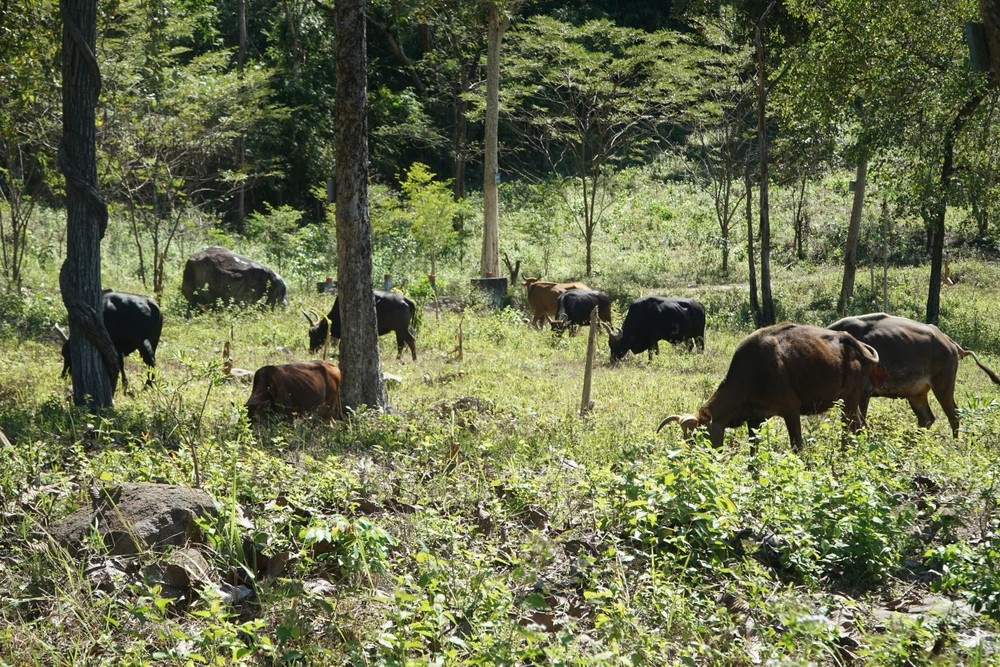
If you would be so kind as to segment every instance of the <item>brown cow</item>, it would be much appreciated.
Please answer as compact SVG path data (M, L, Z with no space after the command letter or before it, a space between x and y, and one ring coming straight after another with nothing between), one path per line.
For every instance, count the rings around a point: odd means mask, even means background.
M586 284L580 282L560 283L545 281L541 281L537 278L526 276L523 280L527 293L529 307L531 314L531 325L536 328L542 328L549 317L555 317L557 312L559 295L567 291L577 289L590 289Z
M799 451L803 443L800 416L823 413L840 400L844 400L844 416L851 430L858 431L864 424L864 416L859 407L873 382L873 370L879 362L878 353L873 347L859 341L849 334L813 326L785 322L755 331L738 343L726 375L711 398L701 407L696 415L674 415L666 417L660 424L658 430L668 423L679 422L686 433L699 426L707 426L710 442L716 447L722 446L725 429L746 423L752 433L769 417L780 416L785 421L793 449Z
M959 425L954 394L959 361L967 356L972 356L977 364L995 384L1000 384L1000 377L982 363L974 352L963 349L936 326L882 313L874 313L844 318L830 325L828 329L847 332L878 350L885 377L871 395L907 399L921 427L929 428L936 420L928 402L928 392L932 390L948 418L954 436L958 437ZM869 400L867 396L861 403L862 416L866 416Z
M250 419L260 420L268 412L286 416L316 410L322 418L332 421L334 417L343 418L340 396L341 370L327 361L313 360L275 366L271 365L260 367L254 375L251 395L245 405Z

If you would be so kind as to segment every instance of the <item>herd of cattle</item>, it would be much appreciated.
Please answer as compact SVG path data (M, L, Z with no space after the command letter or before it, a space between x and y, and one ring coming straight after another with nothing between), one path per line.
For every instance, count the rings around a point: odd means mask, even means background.
M934 420L927 396L933 391L957 438L959 425L954 393L959 361L968 355L999 386L1000 377L935 326L881 313L843 318L825 328L786 322L756 330L736 346L727 372L714 394L693 414L674 414L663 419L658 428L677 422L687 435L703 426L713 446L722 446L725 429L746 425L753 433L770 416L783 418L794 450L803 446L800 416L823 413L842 400L846 425L854 432L865 426L870 397L906 398L921 427L930 427ZM547 323L557 333L590 323L594 310L608 336L612 363L645 350L651 359L661 340L704 351L705 313L703 305L694 299L653 296L638 297L629 306L620 329L612 327L609 295L580 283L557 283L525 278L531 326L540 327ZM224 302L287 304L287 290L280 276L266 266L218 246L194 254L186 263L181 288L190 308ZM272 413L287 415L316 410L326 420L342 417L339 368L326 361L308 361L261 367L254 374L251 395L245 405L251 420ZM106 290L102 296L103 319L120 359L136 350L152 369L164 319L155 301L149 297ZM410 328L417 315L416 303L400 294L375 290L378 335L395 332L398 360L406 346L417 359L415 338ZM315 352L342 333L338 300L325 318L302 311L309 323L309 351ZM62 329L63 376L71 369L69 337ZM122 385L128 387L122 363Z

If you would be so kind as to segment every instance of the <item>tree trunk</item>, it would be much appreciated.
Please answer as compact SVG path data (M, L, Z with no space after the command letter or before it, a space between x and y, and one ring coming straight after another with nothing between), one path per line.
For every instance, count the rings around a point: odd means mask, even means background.
M70 347L74 403L95 411L112 406L119 368L117 354L104 326L101 308L101 269L100 246L107 224L107 208L97 189L95 108L101 84L99 68L94 53L96 38L96 0L64 0L61 6L63 25L63 135L59 151L60 165L66 180L67 230L67 255L60 272L60 285L72 332Z
M484 229L481 262L481 277L499 276L498 176L498 135L500 51L503 35L507 25L507 20L501 17L496 2L489 2L488 32L486 114L484 133L485 150L484 163Z
M984 24L987 44L990 57L991 67L995 84L1000 83L1000 0L979 0L980 15Z
M373 289L371 232L368 204L368 194L367 65L364 0L335 0L335 47L337 95L336 108L335 172L337 192L336 223L338 258L338 294L341 312L342 330L339 361L343 376L342 403L347 409L366 405L373 408L385 407L388 402L381 372Z
M749 284L749 293L750 307L756 324L760 324L760 308L756 272L754 245L753 241L754 235L754 218L752 210L752 181L751 174L748 168L744 176L746 194L745 199L747 230L747 249Z
M840 315L844 315L854 292L857 264L857 250L861 219L863 211L867 171L867 152L865 151L857 165L855 188L845 248L842 287L838 301L837 310Z
M928 324L937 324L939 319L940 305L940 296L945 228L945 218L951 183L955 171L954 164L954 147L959 134L983 99L982 92L973 95L958 113L951 126L946 133L944 142L942 167L939 184L939 200L934 204L933 217L929 221L931 228L932 237L931 250L931 270L925 320Z
M771 287L770 258L770 247L768 149L766 118L766 107L768 92L765 58L761 32L766 17L776 4L776 0L772 0L758 23L755 38L758 65L757 80L757 112L758 128L759 192L761 295L760 325L775 324L775 312Z

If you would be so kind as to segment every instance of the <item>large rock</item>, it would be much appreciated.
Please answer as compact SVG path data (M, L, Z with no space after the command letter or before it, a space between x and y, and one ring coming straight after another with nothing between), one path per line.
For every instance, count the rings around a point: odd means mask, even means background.
M224 305L228 303L253 304L261 300L270 306L287 305L287 293L286 286L281 276L267 266L225 248L213 245L192 255L186 262L183 274L181 290L190 307L210 306L220 302Z
M95 527L112 555L131 555L147 549L162 550L167 547L181 547L191 541L201 541L200 531L195 522L195 518L215 516L216 511L213 499L202 490L170 485L147 483L128 483L115 488L96 491L91 506L82 508L52 524L49 529L50 534L63 546L75 553L80 551L82 543Z

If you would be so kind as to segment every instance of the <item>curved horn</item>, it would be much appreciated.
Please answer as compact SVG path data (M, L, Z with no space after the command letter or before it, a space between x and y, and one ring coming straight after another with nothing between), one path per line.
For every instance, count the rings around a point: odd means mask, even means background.
M64 342L66 342L69 340L69 336L67 332L56 323L54 326L55 331L60 335Z
M315 326L315 325L318 321L318 319L314 322L308 313L303 309L301 312L306 318L309 323L310 326Z
M685 414L683 415L671 415L663 419L660 423L657 429L658 433L665 425L672 423L679 423L682 429L686 434L700 425L700 423L697 416L692 414Z
M601 321L601 324L606 331L609 337L609 339L616 342L622 339L623 333L621 329L613 329L609 323Z

